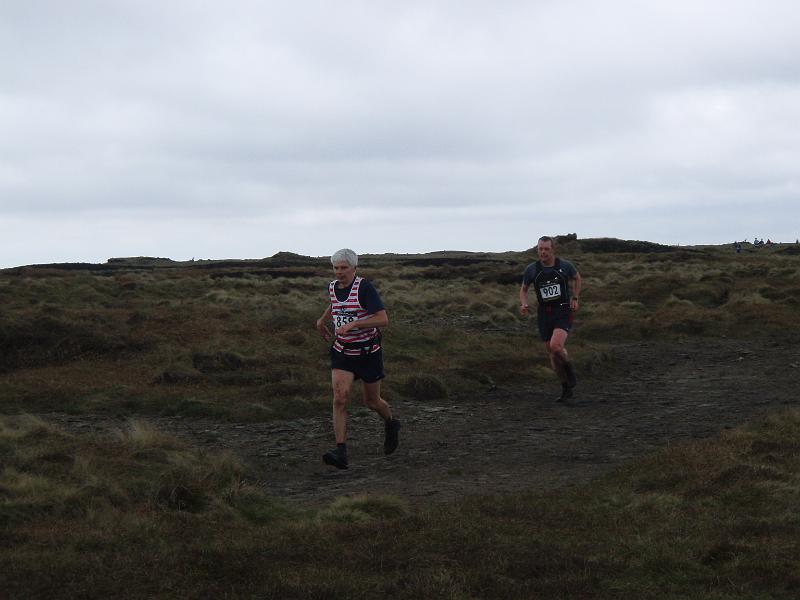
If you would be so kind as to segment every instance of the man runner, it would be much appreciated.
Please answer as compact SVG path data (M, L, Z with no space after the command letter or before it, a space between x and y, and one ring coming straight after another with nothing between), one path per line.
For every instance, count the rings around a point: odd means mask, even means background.
M339 469L348 469L346 441L348 395L355 379L363 380L363 400L366 406L380 415L385 424L384 452L388 455L394 452L398 446L400 422L392 417L391 409L380 393L380 380L385 377L379 328L388 326L388 317L382 300L376 289L368 280L356 275L358 257L352 249L340 249L331 258L335 279L328 284L329 303L322 315L316 322L316 326L326 340L333 341L330 352L333 398L333 426L337 447L323 454L323 462ZM333 321L334 335L328 327L328 319Z
M521 316L528 313L528 292L530 285L534 286L538 302L538 328L553 369L562 384L562 392L557 401L562 402L569 400L573 395L572 390L577 382L574 367L568 356L565 345L573 320L573 313L577 311L581 286L581 277L574 265L568 261L555 257L555 242L551 237L543 236L538 240L537 249L539 260L528 265L525 270L519 295Z

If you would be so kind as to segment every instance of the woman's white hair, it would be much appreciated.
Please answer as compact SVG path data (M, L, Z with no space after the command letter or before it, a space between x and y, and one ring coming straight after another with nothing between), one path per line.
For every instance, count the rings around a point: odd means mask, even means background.
M336 251L331 257L331 264L334 264L338 262L346 262L353 267L357 266L358 262L358 255L351 249L346 248Z

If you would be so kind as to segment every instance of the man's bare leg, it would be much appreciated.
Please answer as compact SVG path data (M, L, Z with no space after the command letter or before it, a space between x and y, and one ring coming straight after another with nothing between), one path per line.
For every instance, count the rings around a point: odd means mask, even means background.
M337 369L332 369L333 409L333 426L336 442L338 444L346 442L347 424L347 406L349 395L354 379L354 374L348 371Z
M383 418L385 425L385 431L384 450L385 454L390 454L395 451L399 443L399 435L400 423L397 419L393 419L391 409L387 402L380 396L380 380L376 382L363 384L363 399L366 406L377 413Z
M332 407L333 428L337 446L335 450L327 452L323 455L323 462L339 469L348 469L346 446L347 426L347 405L349 394L354 378L354 373L338 369L332 369L333 409Z
M576 383L575 373L567 352L565 346L568 334L564 329L555 328L549 342L546 342L546 347L549 354L552 367L562 385L562 394L559 400L566 400L572 397L572 389Z

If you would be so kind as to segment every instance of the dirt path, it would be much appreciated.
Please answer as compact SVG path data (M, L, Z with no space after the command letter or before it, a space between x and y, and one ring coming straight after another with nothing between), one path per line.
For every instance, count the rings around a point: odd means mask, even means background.
M350 413L348 449L351 466L346 472L332 469L321 462L321 454L333 445L329 415L280 423L237 425L210 421L169 418L152 419L159 428L190 439L198 446L231 450L247 464L247 479L273 495L307 504L319 504L345 494L393 494L414 502L428 500L442 501L469 495L568 485L583 482L648 451L685 439L708 436L742 422L763 411L798 402L800 383L800 345L795 341L770 342L756 350L743 341L725 339L681 344L641 343L618 345L613 352L613 371L600 377L581 377L572 405L554 403L558 390L555 381L546 388L523 384L515 389L499 389L483 397L463 401L391 402L396 415L403 423L400 449L388 458L382 454L382 425L374 414L357 406ZM103 429L110 422L62 415L44 415L71 430Z

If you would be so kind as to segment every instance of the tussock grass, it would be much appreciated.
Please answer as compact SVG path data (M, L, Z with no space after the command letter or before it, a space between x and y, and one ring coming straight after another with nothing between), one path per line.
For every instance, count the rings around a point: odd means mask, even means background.
M473 498L445 506L410 508L397 498L353 497L316 509L289 506L245 481L245 469L231 454L209 455L155 429L145 418L151 414L252 421L299 417L329 411L327 348L312 327L325 304L329 266L323 261L284 256L287 265L228 265L142 269L133 265L102 273L85 268L30 268L0 272L0 415L0 428L0 589L9 597L529 598L594 597L653 598L794 598L800 586L798 497L800 493L800 414L789 410L709 440L669 448L586 486L567 491ZM580 372L601 375L609 365L609 345L626 340L798 333L798 255L763 249L735 255L728 249L666 249L608 239L594 245L570 239L561 251L584 275L585 289L569 348ZM531 318L519 318L516 303L523 268L535 258L528 252L497 255L376 256L365 258L363 271L381 289L392 322L385 332L388 398L400 394L415 403L444 397L466 401L493 387L552 378ZM24 412L93 412L135 417L116 437L71 436Z
M330 506L319 511L316 515L317 520L344 523L364 523L378 519L386 520L404 517L409 514L408 504L398 498L390 496L355 496L353 497L340 497L333 501Z
M317 509L294 509L245 484L237 462L228 455L212 457L167 440L145 425L132 423L125 438L103 440L71 436L30 417L0 417L0 443L4 464L0 479L0 522L6 543L0 544L0 582L9 597L70 597L217 596L240 597L558 598L793 598L800 583L800 521L796 509L800 486L800 411L791 408L711 438L669 447L581 487L559 491L471 497L451 504L411 508L398 498L382 496L344 497ZM74 457L56 469L44 458L55 454Z
M446 388L442 381L433 376L422 374L409 376L402 385L400 389L409 398L419 401L428 401L446 398L448 393Z
M185 444L177 438L164 433L148 422L138 419L131 419L126 429L118 431L117 437L123 444L136 450L151 449L177 450L185 448Z
M751 307L754 305L768 305L772 304L771 300L761 294L761 290L753 290L749 291L734 292L729 299L730 304L733 306L739 305L741 307Z
M619 304L619 307L635 311L642 311L645 309L645 305L640 301L624 301Z
M214 505L219 509L228 507L230 498L244 488L241 466L230 453L206 455L187 448L185 443L161 432L146 422L134 420L113 439L86 441L67 434L34 418L23 415L16 417L0 417L0 447L3 452L4 467L0 487L4 493L0 522L10 522L47 511L63 518L76 518L101 510L150 510L157 509L195 511Z
M4 307L0 323L0 410L15 412L30 410L92 411L126 415L179 414L248 421L299 416L328 405L327 347L313 327L325 304L329 267L323 259L295 258L283 265L279 259L226 264L120 263L107 270L80 268L25 268L0 272L0 294ZM588 357L609 340L678 339L687 336L741 336L798 330L798 255L766 249L736 255L728 248L664 248L622 240L570 240L560 252L578 266L586 283L569 348L585 343ZM363 257L361 272L376 283L386 303L391 323L385 331L386 393L414 396L409 377L439 381L448 398L459 398L538 375L531 367L541 364L542 352L533 317L520 318L516 302L523 269L536 256L530 252L497 254L441 253L416 256L382 255Z

